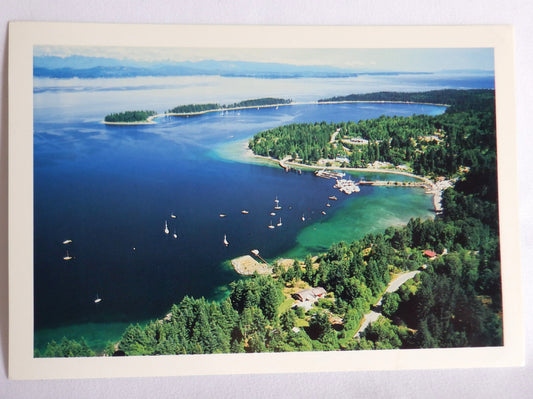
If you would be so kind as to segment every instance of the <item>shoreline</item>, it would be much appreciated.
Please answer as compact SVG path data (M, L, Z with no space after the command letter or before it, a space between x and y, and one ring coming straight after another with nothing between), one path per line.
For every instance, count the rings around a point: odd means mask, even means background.
M330 166L328 167L323 166L302 164L288 161L285 159L281 160L270 157L254 154L252 150L247 147L247 152L250 157L267 161L277 164L288 172L288 166L290 166L304 170L320 170L324 169L329 170L335 170L348 171L391 174L401 175L417 179L429 186L427 193L433 195L433 202L435 215L439 214L443 212L442 201L442 194L444 189L426 177L407 172L396 170L372 168L339 167Z
M194 116L199 116L210 113L229 111L246 110L244 109L270 108L283 106L306 105L320 105L324 104L328 105L335 104L365 103L374 104L395 104L418 105L430 105L444 107L449 107L450 105L446 104L415 102L404 101L368 100L354 100L332 101L323 101L315 100L317 101L295 102L279 104L273 104L253 106L246 106L226 108L209 109L204 111L183 113L173 113L169 112L152 115L143 121L133 122L109 122L103 121L102 123L110 125L122 125L126 126L133 125L142 125L157 124L153 119L170 116L185 117Z

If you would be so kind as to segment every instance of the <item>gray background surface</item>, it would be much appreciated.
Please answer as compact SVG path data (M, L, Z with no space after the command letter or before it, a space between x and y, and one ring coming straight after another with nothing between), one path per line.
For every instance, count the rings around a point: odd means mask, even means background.
M533 342L531 338L533 290L528 289L533 279L530 263L533 253L533 186L530 182L530 171L533 166L532 100L533 88L531 75L533 68L533 2L526 0L475 0L466 2L462 0L412 0L404 1L384 0L377 2L357 0L336 1L300 0L235 0L231 1L203 0L90 0L0 0L0 21L2 29L0 75L2 81L0 115L1 122L0 141L0 398L231 398L286 398L290 397L325 398L391 397L398 398L533 398ZM11 381L7 379L8 317L7 214L7 22L16 20L32 20L39 21L200 24L321 25L450 25L473 24L509 24L515 26L517 122L522 265L526 337L526 367L516 368L397 371L342 373L184 377L30 381Z

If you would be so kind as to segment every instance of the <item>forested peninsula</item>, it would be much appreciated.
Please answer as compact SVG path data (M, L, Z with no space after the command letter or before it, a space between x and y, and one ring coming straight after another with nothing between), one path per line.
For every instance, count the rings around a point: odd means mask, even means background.
M237 110L255 107L271 107L291 104L293 100L287 99L267 97L267 98L252 99L230 104L207 103L201 104L190 104L177 106L162 114L158 114L154 111L128 111L110 114L104 117L104 123L111 124L140 124L153 123L153 117L172 116L192 116L199 115L210 112Z
M421 101L429 103L446 103L450 105L442 116L415 115L411 117L383 117L357 122L290 124L258 133L249 140L249 147L255 154L310 165L314 165L365 168L371 166L376 162L388 163L390 167L400 166L419 175L442 176L455 176L470 168L487 167L495 169L495 147L494 90L440 90L421 93L377 93L333 98L320 101L381 101L387 98L404 101ZM495 196L496 179L487 183Z
M456 177L457 183L443 193L443 212L432 220L411 219L405 227L391 227L379 234L370 234L359 240L333 244L325 254L309 254L303 259L275 261L272 275L256 275L231 282L229 298L221 302L210 302L203 298L186 297L172 307L166 316L145 325L129 325L118 343L109 342L105 355L144 355L297 351L498 346L503 344L496 164L496 141L494 103L494 91L451 92L444 102L451 105L443 115L382 118L354 123L289 125L258 134L249 142L253 150L280 159L288 155L307 163L345 154L352 165L363 165L375 160L406 164L418 173L431 176ZM94 356L85 342L65 339L61 343L51 342L38 356ZM394 292L385 293L389 281L408 271L421 271ZM379 318L359 334L359 329L371 308L382 313ZM453 95L471 97L473 107ZM348 144L351 138L367 140L365 144ZM307 301L302 297L317 294L313 300ZM331 142L332 132L338 132L337 137ZM381 297L382 301L378 308L374 307Z

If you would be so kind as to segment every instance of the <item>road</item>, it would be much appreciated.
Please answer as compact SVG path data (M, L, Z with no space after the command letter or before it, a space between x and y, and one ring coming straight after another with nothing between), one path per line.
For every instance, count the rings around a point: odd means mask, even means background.
M413 278L417 274L421 271L415 271L407 272L397 276L390 283L384 293L391 293L396 291L407 281ZM381 315L381 312L377 312L372 309L370 312L364 315L362 324L359 329L354 336L354 338L359 338L361 333L372 323L378 320ZM383 296L381 296L374 306L375 309L381 305Z

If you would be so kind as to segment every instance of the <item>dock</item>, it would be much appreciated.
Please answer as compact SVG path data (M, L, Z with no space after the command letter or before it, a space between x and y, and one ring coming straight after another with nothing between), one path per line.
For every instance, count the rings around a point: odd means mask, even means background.
M330 170L322 169L320 170L315 171L315 176L327 179L337 179L345 177L345 173Z
M259 274L272 274L272 267L265 263L261 263L252 258L250 255L245 255L231 260L231 263L234 268L236 272L242 275L252 275L256 272Z
M371 181L363 180L357 183L360 185L381 186L388 186L411 187L423 187L429 189L428 184L424 182L417 182L411 181L407 182L403 181L391 181L377 180Z
M291 168L285 163L292 157L288 156L290 157L286 157L281 160L279 160L279 164L285 171L286 172L290 171Z

